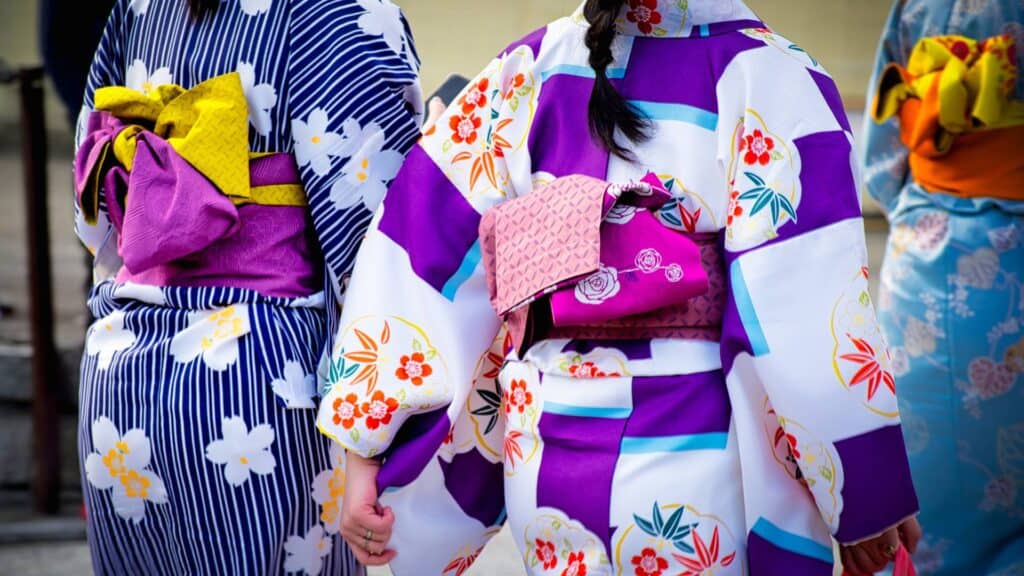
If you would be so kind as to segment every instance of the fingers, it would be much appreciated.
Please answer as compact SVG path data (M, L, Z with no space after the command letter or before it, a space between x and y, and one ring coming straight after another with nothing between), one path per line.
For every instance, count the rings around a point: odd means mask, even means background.
M861 568L860 563L854 553L857 549L854 547L843 547L840 552L841 560L844 570L844 576L873 576L868 572L866 572Z
M397 554L394 550L385 550L379 554L374 554L361 547L359 544L354 544L349 540L349 545L359 563L368 566L383 566L391 562Z
M849 563L844 565L849 571L853 572L853 576L873 576L876 571L875 564L864 549L860 546L855 546L846 549L848 555Z
M903 523L899 528L899 536L904 546L911 555L916 553L918 543L922 535L922 528L916 518L911 518Z
M438 97L434 97L428 102L427 118L423 128L424 132L428 132L442 116L446 109L444 102Z

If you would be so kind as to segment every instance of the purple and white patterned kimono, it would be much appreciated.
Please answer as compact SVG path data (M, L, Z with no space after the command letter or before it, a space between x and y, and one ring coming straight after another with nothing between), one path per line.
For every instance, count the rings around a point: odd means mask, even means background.
M594 77L583 41L587 26L580 10L511 45L476 78L411 154L378 211L355 267L333 355L331 385L320 406L319 428L352 452L385 459L378 480L383 502L395 510L395 574L462 574L506 520L530 574L832 575L832 538L850 544L875 536L918 512L902 439L889 356L870 299L851 132L835 84L812 57L762 24L740 0L646 1L624 7L608 73L623 95L652 121L651 141L633 147L637 162L611 157L588 133L587 108ZM661 222L691 235L716 235L727 285L717 338L546 338L517 354L490 303L478 230L484 212L563 176L579 174L613 182L636 181L652 171L675 197L660 213Z

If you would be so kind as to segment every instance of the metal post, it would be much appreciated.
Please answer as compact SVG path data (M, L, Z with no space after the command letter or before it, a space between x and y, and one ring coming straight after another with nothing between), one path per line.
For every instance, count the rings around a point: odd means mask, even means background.
M54 342L54 322L47 195L47 148L44 106L43 70L38 68L20 70L18 75L21 103L22 145L27 235L32 358L32 375L33 399L32 403L34 467L33 496L36 513L55 514L59 511L60 498L60 471L57 355Z

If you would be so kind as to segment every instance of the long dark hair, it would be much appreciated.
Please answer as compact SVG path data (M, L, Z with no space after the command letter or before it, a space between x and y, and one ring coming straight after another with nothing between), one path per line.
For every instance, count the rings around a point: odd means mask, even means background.
M193 20L197 21L210 14L216 11L220 4L221 0L186 0L191 15Z
M590 52L589 63L595 72L596 77L589 104L589 124L592 135L609 151L623 159L632 160L632 155L628 149L615 140L616 127L630 142L637 143L648 140L649 121L617 91L607 76L607 68L613 63L612 46L616 33L616 19L627 0L587 0L584 10L584 15L590 25L586 35L585 43Z

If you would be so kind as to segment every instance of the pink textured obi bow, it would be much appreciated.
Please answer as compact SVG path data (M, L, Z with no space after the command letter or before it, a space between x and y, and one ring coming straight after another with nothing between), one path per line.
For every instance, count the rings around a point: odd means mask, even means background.
M561 178L523 197L500 204L484 214L480 228L482 250L492 306L506 322L521 353L539 339L551 337L641 338L664 336L685 336L678 329L704 326L708 310L690 310L694 299L709 296L709 288L723 292L720 266L713 257L717 251L663 225L653 213L673 198L652 173L639 182L621 187L596 179L578 175ZM720 326L721 309L712 312Z
M124 264L116 280L161 286L228 286L252 289L269 296L304 297L319 289L319 254L308 240L307 210L292 198L301 180L292 154L255 155L248 159L247 185L253 192L262 190L270 201L262 201L259 193L243 201L229 196L181 155L167 140L145 129L133 134L134 156L130 169L117 160L112 149L117 138L133 127L107 111L91 113L86 136L77 153L75 164L75 183L78 202L87 221L97 220L101 194L111 223L118 232L117 250Z

